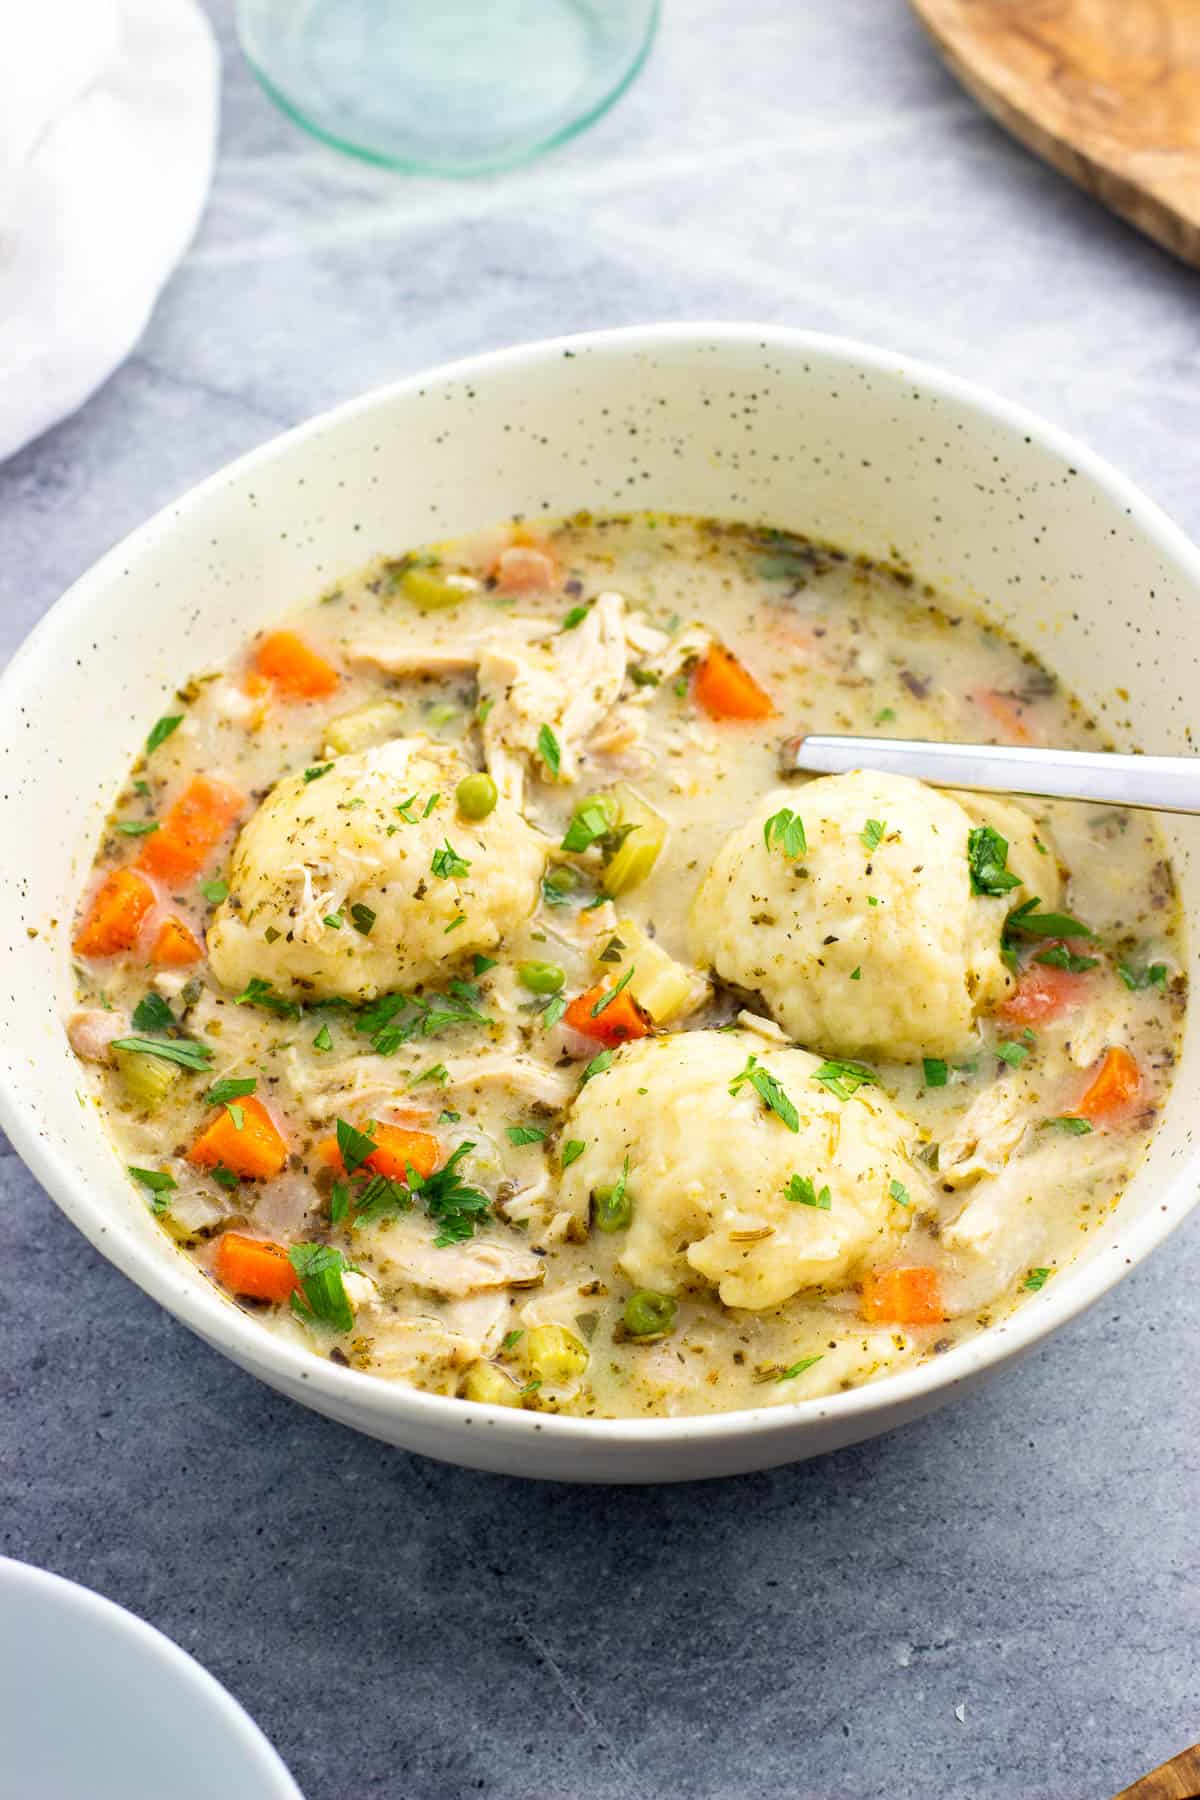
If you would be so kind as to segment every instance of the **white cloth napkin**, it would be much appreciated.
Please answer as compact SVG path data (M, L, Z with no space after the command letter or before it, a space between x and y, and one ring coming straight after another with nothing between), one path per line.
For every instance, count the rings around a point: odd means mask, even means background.
M155 299L196 229L211 178L218 111L218 56L211 28L193 0L0 0L0 459L79 407L129 353L144 329Z

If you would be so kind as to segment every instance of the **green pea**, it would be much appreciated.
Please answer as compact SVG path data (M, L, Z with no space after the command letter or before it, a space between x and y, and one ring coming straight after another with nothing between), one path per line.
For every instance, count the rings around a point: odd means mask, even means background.
M552 995L561 989L565 981L565 973L562 967L552 962L538 961L525 961L517 965L517 974L521 984L534 993L542 995Z
M456 797L458 809L464 817L474 820L481 820L489 815L496 806L498 795L496 784L490 775L485 772L477 772L464 777L457 786Z
M674 1298L648 1290L636 1290L625 1303L623 1315L624 1326L631 1336L644 1338L665 1335L673 1326L677 1311L677 1303Z
M633 1203L631 1197L622 1185L614 1187L599 1187L594 1190L592 1201L592 1219L596 1227L607 1234L628 1228L633 1215Z
M563 894L573 891L579 884L580 878L577 871L571 866L562 864L545 876L543 885L556 893Z

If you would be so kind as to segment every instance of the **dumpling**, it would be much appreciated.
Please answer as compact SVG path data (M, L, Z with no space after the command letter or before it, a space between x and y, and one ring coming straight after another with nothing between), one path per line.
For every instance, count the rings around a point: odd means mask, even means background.
M429 980L465 953L489 950L534 910L545 865L545 842L503 798L487 818L470 822L456 810L455 789L470 769L456 748L414 737L339 758L314 780L296 774L277 783L241 832L232 859L229 896L218 910L207 937L212 968L222 984L240 989L254 976L272 982L278 991L362 1000Z
M691 931L694 955L729 983L760 996L793 1040L832 1055L876 1055L910 1061L924 1055L952 1056L969 1050L975 1016L1002 1000L1015 982L1001 957L1003 921L1011 907L1036 896L1048 907L1058 902L1057 860L1027 813L1011 802L939 791L910 778L860 771L771 792L722 845L692 904ZM998 897L973 893L968 862L968 833L986 823L1008 841L1007 868L1022 884ZM808 848L793 856L774 833L771 848L764 841L766 822L786 806L800 815Z
M592 1192L625 1178L633 1214L617 1261L633 1284L672 1294L702 1278L731 1306L758 1310L778 1305L805 1288L843 1285L866 1260L881 1255L927 1195L926 1179L904 1148L915 1132L877 1086L842 1083L842 1096L815 1077L822 1064L815 1056L793 1047L771 1048L756 1032L697 1031L640 1040L618 1050L609 1068L585 1083L563 1126L563 1139L583 1142L584 1150L562 1175L562 1204L584 1215ZM797 1131L766 1105L747 1071L766 1072L795 1109Z

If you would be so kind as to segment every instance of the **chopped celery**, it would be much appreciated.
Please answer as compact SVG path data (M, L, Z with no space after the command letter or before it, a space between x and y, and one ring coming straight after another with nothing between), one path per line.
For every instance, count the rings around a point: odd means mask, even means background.
M519 1408L522 1404L519 1390L511 1379L493 1364L481 1361L473 1364L467 1371L460 1387L460 1396L468 1400L479 1403Z
M437 568L412 565L399 578L399 590L403 597L422 610L439 610L455 606L480 590L481 584L476 578L461 572L444 572Z
M650 874L665 841L667 828L665 819L650 807L628 786L621 784L613 790L619 809L619 829L625 836L605 868L602 883L603 890L610 898L623 894L644 881Z
M397 735L401 731L404 709L400 702L381 698L332 719L325 728L325 746L328 751L340 754L355 753L384 742Z
M546 1324L530 1330L524 1349L530 1366L538 1379L556 1386L564 1386L580 1377L586 1368L589 1358L586 1346L570 1331L558 1324Z
M140 1051L114 1049L113 1054L122 1084L129 1099L142 1110L152 1112L158 1109L184 1073L179 1065Z
M633 970L628 982L629 992L657 1024L665 1024L700 1006L707 997L708 985L698 972L677 961L654 940L648 937L634 920L626 917L619 919L614 937L597 943L597 957L609 971L618 976L631 966Z

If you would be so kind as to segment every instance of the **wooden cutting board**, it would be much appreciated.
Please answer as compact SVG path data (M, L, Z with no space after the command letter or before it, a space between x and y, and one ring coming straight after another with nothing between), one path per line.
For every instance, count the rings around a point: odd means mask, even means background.
M987 110L1026 145L1112 209L1184 261L1200 268L1200 0L909 0L954 73Z

